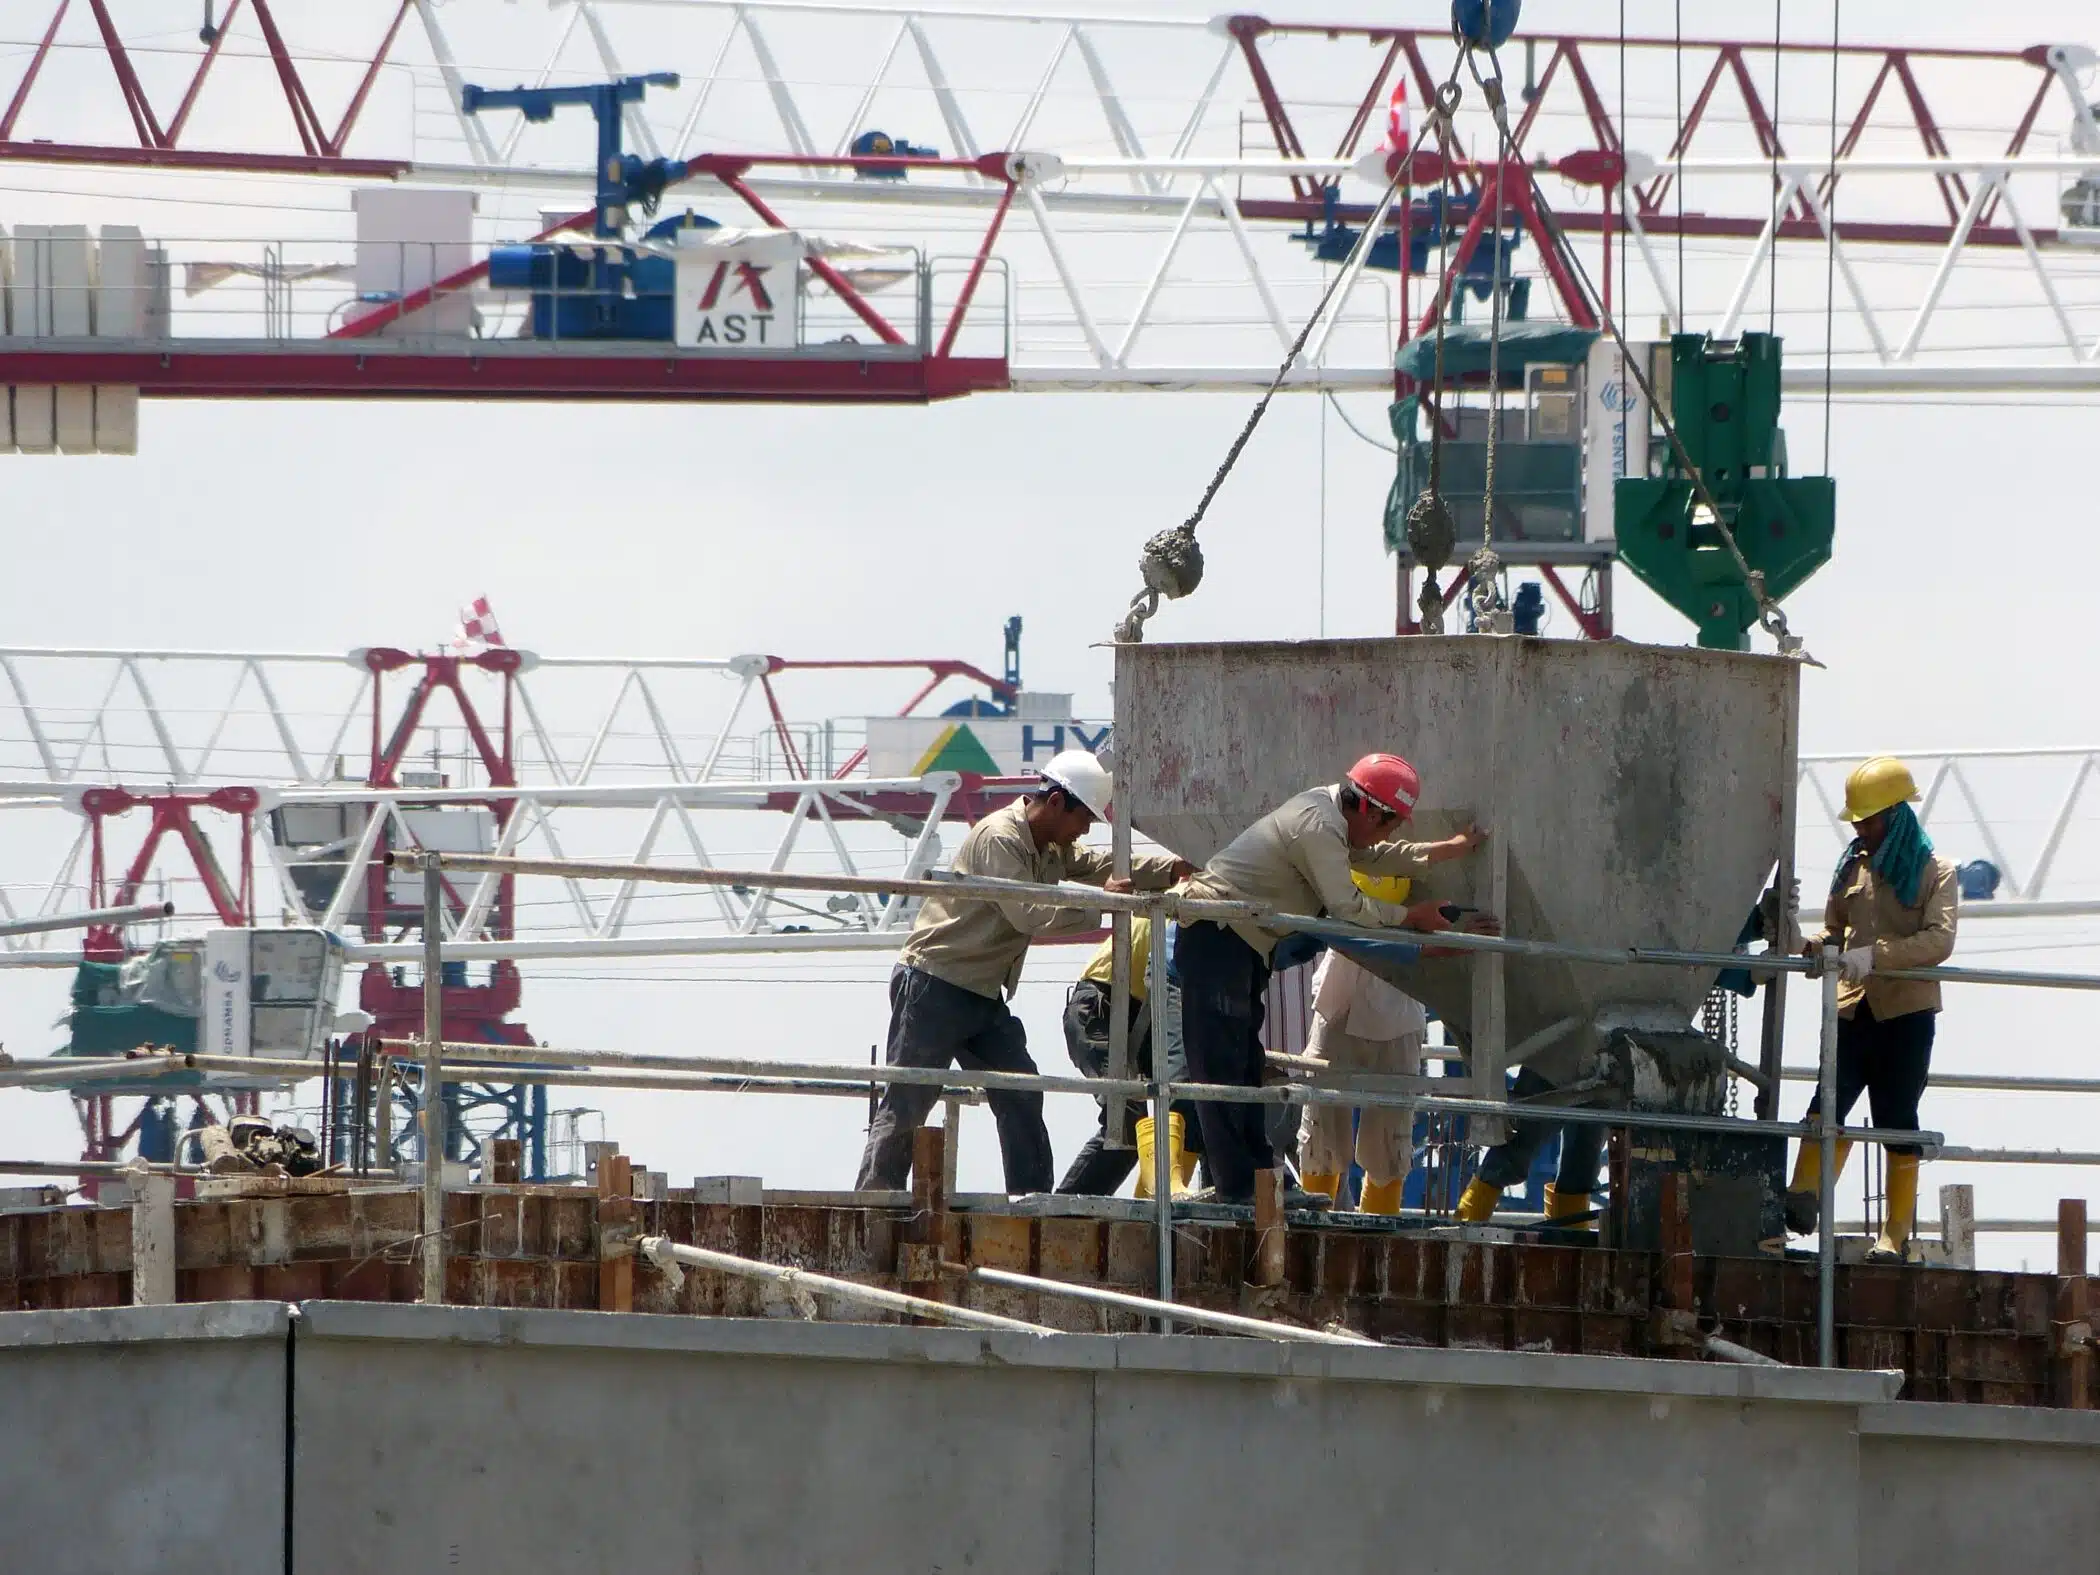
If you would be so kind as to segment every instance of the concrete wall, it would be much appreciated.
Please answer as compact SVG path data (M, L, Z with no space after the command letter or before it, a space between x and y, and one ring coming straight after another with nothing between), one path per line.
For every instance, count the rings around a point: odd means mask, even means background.
M283 1570L287 1335L291 1309L276 1303L221 1303L138 1308L0 1314L0 1569L54 1575L248 1575Z
M1861 1575L1912 1575L1959 1567L2013 1571L2092 1566L2100 1560L2100 1413L1944 1404L1897 1405L1874 1408L1862 1416L1860 1516L1862 1535ZM1955 1563L1949 1551L1960 1550L1971 1563Z
M0 1538L36 1550L39 1571L284 1571L310 1575L515 1572L1043 1572L1550 1567L1558 1572L1788 1570L1790 1575L2003 1567L2028 1556L2078 1568L2094 1546L2100 1417L1887 1403L1887 1376L1481 1351L1353 1350L1186 1337L1026 1336L884 1326L308 1303L298 1313L270 1305L0 1315ZM286 1349L291 1348L293 1547L286 1565L283 1519Z

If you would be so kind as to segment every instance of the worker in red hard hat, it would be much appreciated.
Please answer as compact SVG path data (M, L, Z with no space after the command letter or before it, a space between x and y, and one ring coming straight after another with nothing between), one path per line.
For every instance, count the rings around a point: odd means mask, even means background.
M1321 917L1359 925L1432 933L1453 927L1445 905L1431 900L1401 906L1372 897L1357 885L1353 874L1414 875L1436 861L1468 853L1486 839L1476 825L1439 844L1404 841L1396 835L1414 812L1422 791L1417 771L1397 755L1376 752L1357 761L1341 782L1304 791L1250 827L1217 853L1185 888L1189 897L1245 902L1275 913ZM1271 957L1282 934L1251 921L1187 922L1178 928L1174 954L1189 1075L1195 1081L1258 1087L1263 1071L1262 1030ZM1261 1105L1199 1101L1197 1108L1207 1171L1219 1201L1245 1203L1252 1198L1255 1173L1275 1165ZM1286 1207L1324 1207L1332 1199L1290 1187ZM1486 934L1500 931L1495 916L1475 913L1462 921L1467 929Z
M1023 1025L1008 1007L1031 942L1037 936L1090 932L1100 926L1099 912L1030 902L970 900L960 895L926 898L890 979L888 1065L1036 1073ZM951 868L957 874L1053 885L1067 880L1115 891L1163 890L1191 872L1187 863L1167 855L1133 855L1130 877L1113 877L1111 856L1078 843L1097 821L1109 817L1113 784L1110 772L1085 750L1067 750L1045 763L1037 790L982 818L963 839ZM909 1178L913 1134L941 1095L934 1085L895 1083L886 1088L869 1131L856 1185L859 1190L902 1190ZM1038 1091L993 1090L987 1096L999 1132L1007 1191L1016 1195L1051 1190L1053 1158Z

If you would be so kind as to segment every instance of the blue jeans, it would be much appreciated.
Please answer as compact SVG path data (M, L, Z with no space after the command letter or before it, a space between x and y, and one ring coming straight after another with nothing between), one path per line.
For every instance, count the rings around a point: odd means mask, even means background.
M1002 999L975 994L922 971L899 965L890 979L891 1016L886 1060L890 1066L943 1068L959 1063L966 1069L1034 1074L1039 1070L1028 1053L1024 1027ZM856 1186L857 1190L901 1190L908 1184L913 1135L942 1095L933 1084L887 1084L869 1131ZM986 1094L999 1132L1007 1192L1014 1195L1049 1191L1052 1181L1052 1150L1043 1117L1041 1092L996 1090Z
M1839 1121L1844 1122L1862 1091L1868 1093L1873 1127L1915 1131L1919 1126L1919 1102L1927 1084L1937 1013L1928 1009L1881 1021L1863 1000L1851 1016L1838 1022L1836 1082ZM1919 1148L1889 1145L1891 1154L1919 1154ZM1820 1088L1807 1107L1811 1117L1820 1112Z
M1587 1195L1594 1190L1607 1128L1597 1123L1560 1124L1560 1154L1554 1187L1562 1195ZM1555 1122L1512 1119L1510 1141L1486 1151L1478 1172L1481 1181L1500 1189L1524 1182L1539 1147ZM1555 1086L1527 1066L1518 1068L1513 1093L1516 1099L1528 1099L1550 1091Z

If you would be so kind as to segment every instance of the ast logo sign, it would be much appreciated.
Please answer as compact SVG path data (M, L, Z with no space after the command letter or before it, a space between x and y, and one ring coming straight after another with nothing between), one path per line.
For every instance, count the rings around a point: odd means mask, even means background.
M676 263L678 298L674 328L677 344L685 348L743 353L794 348L797 340L797 294L802 242L792 234L741 237L713 244L682 244Z

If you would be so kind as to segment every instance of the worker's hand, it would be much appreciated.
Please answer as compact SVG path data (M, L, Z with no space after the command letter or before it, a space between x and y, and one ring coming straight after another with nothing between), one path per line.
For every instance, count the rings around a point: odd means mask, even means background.
M1439 900L1432 899L1414 903L1406 908L1405 928L1424 933L1435 933L1451 929L1452 923L1443 911L1446 904Z
M1108 893L1121 895L1132 894L1135 890L1132 878L1125 876L1111 876L1103 884L1103 889Z
M1470 853L1482 845L1488 838L1489 833L1477 824L1470 824L1463 830L1448 840L1447 845L1455 849L1454 856L1463 856Z
M1846 950L1840 954L1839 963L1841 978L1847 983L1857 983L1863 980L1872 972L1874 963L1874 947L1869 945Z
M1185 860L1176 859L1173 866L1170 877L1172 883L1177 885L1192 878L1197 872L1197 867Z
M1497 936L1502 935L1502 923L1498 915L1484 911L1476 911L1465 915L1455 927L1458 933ZM1424 948L1421 955L1426 959L1438 959L1467 956L1468 949L1430 946Z

